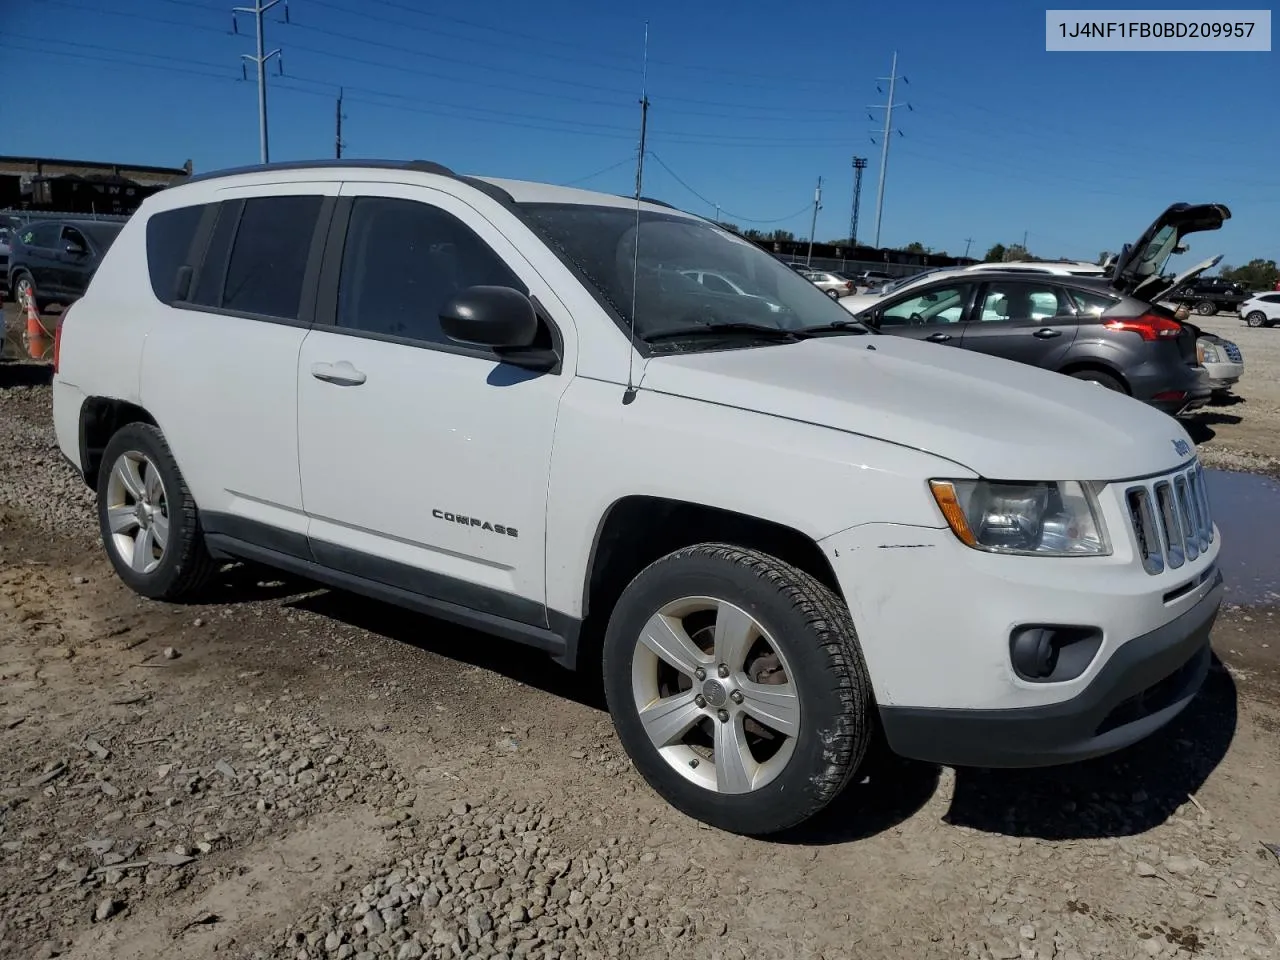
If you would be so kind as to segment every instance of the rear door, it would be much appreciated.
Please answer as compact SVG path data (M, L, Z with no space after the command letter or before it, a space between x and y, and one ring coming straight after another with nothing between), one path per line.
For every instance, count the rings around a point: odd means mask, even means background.
M61 229L60 224L53 222L37 222L23 228L21 236L25 249L24 264L30 274L40 300L52 299L63 294L62 277L60 271L60 263L57 256L57 247Z
M1074 342L1078 329L1075 308L1065 290L1045 277L1041 279L996 280L982 283L970 323L965 325L961 346L968 350L1056 370Z
M325 233L339 186L338 182L288 182L226 189L200 213L191 237L193 211L188 208L153 215L148 224L147 249L154 295L170 307L149 327L143 359L141 397L146 408L164 412L160 425L200 507L205 532L285 554L308 557L298 461L298 355L314 314L315 292Z
M959 347L963 337L964 325L977 284L967 279L958 279L948 282L941 282L884 301L873 313L873 323L882 333Z

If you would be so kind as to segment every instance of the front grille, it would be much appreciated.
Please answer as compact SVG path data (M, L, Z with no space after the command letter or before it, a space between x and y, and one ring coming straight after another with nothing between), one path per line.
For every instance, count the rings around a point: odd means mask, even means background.
M1229 360L1234 363L1242 363L1242 354L1238 346L1232 342L1223 342L1224 351Z
M1167 569L1176 570L1208 550L1214 536L1209 500L1202 466L1197 463L1175 473L1128 487L1125 492L1125 502L1144 568L1150 575L1157 575Z

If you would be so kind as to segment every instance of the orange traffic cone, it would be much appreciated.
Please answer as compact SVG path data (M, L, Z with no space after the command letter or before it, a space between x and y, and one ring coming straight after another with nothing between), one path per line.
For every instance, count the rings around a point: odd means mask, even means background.
M40 321L33 287L28 287L28 291L26 307L26 333L28 338L47 337L47 332Z

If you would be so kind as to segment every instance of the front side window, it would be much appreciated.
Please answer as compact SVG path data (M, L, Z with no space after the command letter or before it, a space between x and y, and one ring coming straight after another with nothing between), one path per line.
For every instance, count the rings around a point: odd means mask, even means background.
M220 306L229 311L290 320L297 320L308 257L323 198L317 196L282 196L251 198L245 202L231 253Z
M798 272L751 243L708 222L673 213L621 207L568 204L525 203L520 205L526 220L560 258L571 264L627 329L633 325L638 338L653 342L656 349L688 350L727 345L715 340L670 340L684 330L712 330L730 325L773 332L852 326L852 332L866 332L844 309ZM732 278L729 292L706 283L711 275Z
M958 283L939 286L899 301L884 308L880 313L880 326L897 326L923 324L957 323L961 321L972 290L972 283Z
M527 288L493 250L458 218L440 209L421 202L397 198L359 197L353 203L346 237L338 293L337 325L342 328L416 341L457 346L440 328L439 316L444 306L456 295L472 285L506 286L528 293Z
M1038 283L1008 282L996 282L988 285L984 294L981 312L978 319L982 322L998 322L1021 323L1046 321L1060 316L1072 316L1072 310L1064 295L1061 298L1056 288Z

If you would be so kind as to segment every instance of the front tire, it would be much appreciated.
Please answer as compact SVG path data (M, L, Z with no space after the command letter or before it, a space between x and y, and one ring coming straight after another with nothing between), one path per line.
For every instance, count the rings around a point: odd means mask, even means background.
M117 431L104 450L97 483L99 524L104 546L118 576L136 593L155 600L182 601L199 594L217 567L206 549L194 501L160 429L148 424L134 422Z
M838 796L863 760L871 734L873 702L871 686L848 608L836 594L807 573L758 551L722 544L700 544L671 553L643 570L624 591L610 618L604 642L603 667L606 698L622 744L645 780L674 807L702 822L738 834L767 835L793 827L812 817Z
M1202 316L1214 316L1218 311L1216 304L1208 300L1199 302L1196 306L1196 312Z
M1268 321L1266 315L1260 311L1253 311L1246 318L1246 325L1253 328L1260 328L1267 325Z

